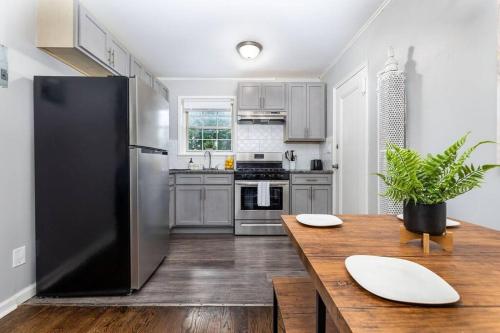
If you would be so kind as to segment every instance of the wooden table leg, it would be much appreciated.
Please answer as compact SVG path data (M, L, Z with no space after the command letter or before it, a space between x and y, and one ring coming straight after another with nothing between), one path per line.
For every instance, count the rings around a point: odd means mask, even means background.
M276 293L273 286L273 333L278 333L278 305L277 300Z
M324 303L321 298L321 297L317 291L316 294L316 317L317 315L316 322L316 332L319 333L325 333L326 329L326 308Z

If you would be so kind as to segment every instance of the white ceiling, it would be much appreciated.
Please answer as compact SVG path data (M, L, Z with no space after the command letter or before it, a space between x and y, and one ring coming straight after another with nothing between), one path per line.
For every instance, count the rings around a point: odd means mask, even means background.
M157 76L164 77L317 77L328 67L350 40L381 4L384 0L105 0L80 0L83 4ZM240 58L235 49L236 44L244 40L256 40L264 46L262 54L254 61L246 61Z

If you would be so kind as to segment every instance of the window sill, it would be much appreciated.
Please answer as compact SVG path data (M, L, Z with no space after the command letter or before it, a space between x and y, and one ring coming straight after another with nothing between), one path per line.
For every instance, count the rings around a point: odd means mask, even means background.
M205 153L206 152L198 152L200 153L194 152L185 152L181 153L178 153L177 156L190 157L203 157ZM227 156L234 155L237 153L233 152L211 152L211 155L214 156Z

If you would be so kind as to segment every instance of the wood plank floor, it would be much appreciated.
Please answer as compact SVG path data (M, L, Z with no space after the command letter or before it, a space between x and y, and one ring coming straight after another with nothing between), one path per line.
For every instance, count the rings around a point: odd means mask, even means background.
M157 271L141 290L129 296L119 297L59 298L32 298L27 304L76 305L221 305L272 305L272 286L271 281L273 276L307 276L302 264L288 237L284 236L253 236L176 234L171 237L169 254Z
M21 333L84 333L89 332L130 333L134 332L155 333L199 332L208 333L228 333L232 332L243 333L262 333L271 332L272 322L272 309L268 307L105 307L43 306L23 305L2 319L0 319L0 332Z

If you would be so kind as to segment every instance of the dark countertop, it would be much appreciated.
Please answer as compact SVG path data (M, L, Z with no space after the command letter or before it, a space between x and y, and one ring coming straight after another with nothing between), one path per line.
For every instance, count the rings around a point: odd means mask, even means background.
M333 170L309 170L301 169L297 169L295 170L290 170L290 173L293 174L332 174L333 172Z
M171 169L169 170L170 174L233 174L235 170L226 170L222 169L212 170L198 170L180 169Z

